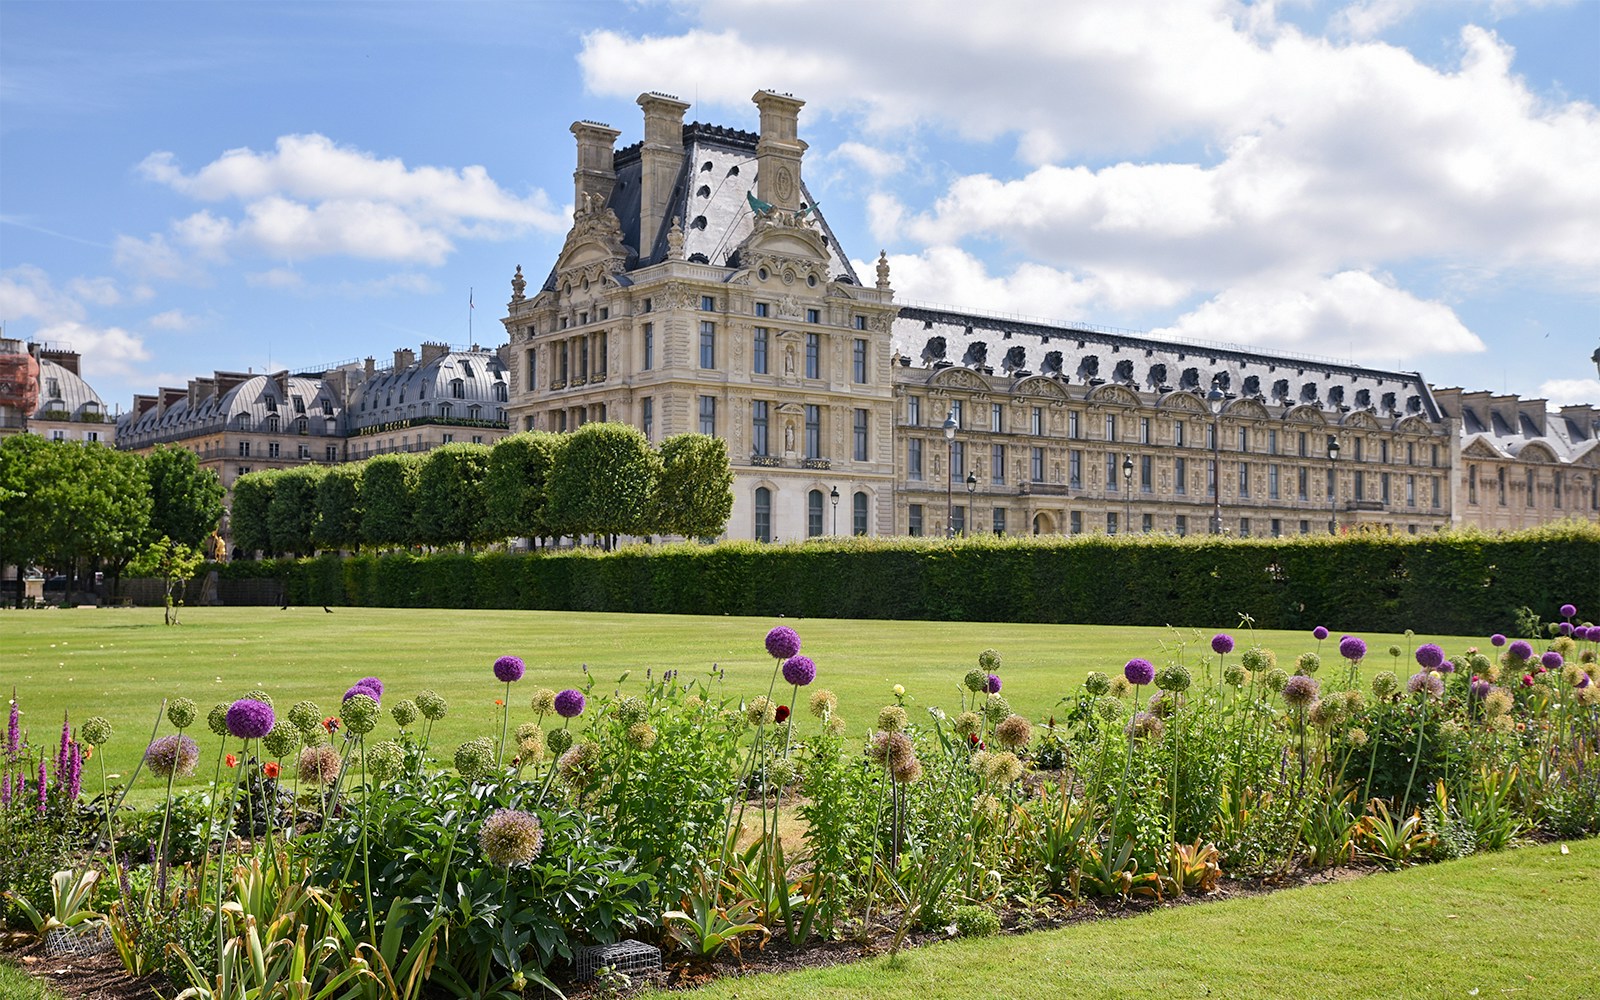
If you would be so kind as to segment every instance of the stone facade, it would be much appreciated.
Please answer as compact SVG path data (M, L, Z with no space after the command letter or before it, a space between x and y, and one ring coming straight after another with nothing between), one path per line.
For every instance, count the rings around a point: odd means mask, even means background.
M102 399L81 376L81 355L70 349L0 337L0 436L27 431L54 440L114 444L115 426Z

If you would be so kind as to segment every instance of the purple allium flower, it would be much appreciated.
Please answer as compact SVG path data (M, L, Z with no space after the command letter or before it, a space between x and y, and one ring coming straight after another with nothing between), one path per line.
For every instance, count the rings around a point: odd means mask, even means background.
M1455 660L1444 658L1435 669L1442 673L1452 673L1460 668Z
M383 682L375 676L363 677L355 683L360 686L365 686L375 691L374 700L381 700L381 696L384 690Z
M1480 701L1487 697L1492 689L1492 685L1488 680L1476 679L1470 683L1470 690L1473 697Z
M1223 633L1218 633L1211 638L1211 646L1213 651L1220 655L1224 655L1232 651L1235 645L1234 639L1230 635Z
M1490 641L1493 646L1498 647L1504 646L1507 640L1503 634L1495 633L1490 637Z
M341 699L342 703L350 701L354 697L358 695L364 695L371 698L375 701L380 701L380 692L366 685L365 682L359 682L346 691Z
M1407 691L1412 694L1424 694L1428 696L1437 697L1442 696L1444 689L1443 680L1425 671L1420 671L1408 678Z
M240 699L231 705L226 714L226 722L229 732L236 737L245 740L262 738L271 730L275 722L275 716L272 707L263 702L250 699Z
M1124 671L1125 677L1129 683L1139 686L1151 683L1154 678L1155 671L1153 665L1147 660L1140 658L1135 658L1126 663Z
M777 626L770 630L765 638L765 646L769 654L780 660L786 660L798 654L801 647L801 640L795 630L786 626Z
M1577 688L1582 689L1587 688L1590 684L1590 678L1588 672L1580 673L1579 681L1576 685Z
M1445 661L1444 651L1437 644L1427 643L1418 647L1415 652L1415 658L1419 665L1428 670L1439 669Z
M1339 649L1341 656L1353 662L1358 662L1363 659L1367 652L1367 645L1363 640L1357 637L1347 635L1340 640Z
M510 655L500 657L494 661L493 670L495 677L504 684L519 681L525 675L525 664L520 658Z
M998 694L1002 689L1002 682L998 675L993 673L989 673L986 678L987 690L989 694Z
M1572 628L1571 635L1574 639L1581 641L1586 640L1590 637L1588 627L1583 625L1579 625Z
M586 699L582 692L575 689L565 689L556 695L554 708L557 714L564 718L570 719L581 715L586 705Z
M1540 662L1546 669L1554 671L1560 669L1564 662L1563 658L1559 652L1552 650L1544 653L1540 658Z
M1319 625L1312 630L1313 637L1319 641L1324 640L1328 637L1329 631L1323 626Z
M1560 614L1566 618L1570 618L1576 615L1577 611L1576 607L1571 603L1561 605Z
M1520 661L1527 661L1533 657L1533 649L1530 643L1520 639L1512 642L1508 648L1508 653L1513 660Z
M808 686L816 677L816 668L814 663L808 656L796 655L785 660L782 666L782 673L786 682L796 686Z
M1305 675L1296 675L1288 679L1282 692L1285 703L1293 707L1302 708L1311 703L1317 696L1320 686L1315 678Z
M479 836L479 845L485 857L496 866L505 867L528 864L538 856L543 844L543 832L537 816L527 812L502 808L495 811L482 825Z
M1561 635L1565 636L1569 636L1573 634L1573 628L1568 622L1562 622L1558 624L1558 630Z
M145 758L146 764L158 777L185 776L193 772L199 758L198 746L193 739L181 734L175 734L157 739L147 747Z

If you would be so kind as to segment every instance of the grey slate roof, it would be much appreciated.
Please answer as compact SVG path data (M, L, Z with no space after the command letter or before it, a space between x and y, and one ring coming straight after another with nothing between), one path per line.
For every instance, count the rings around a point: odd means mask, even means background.
M349 409L351 431L397 420L440 415L440 404L450 405L452 418L466 419L472 405L482 406L479 419L501 421L506 401L497 398L495 385L509 386L507 371L495 351L451 352L425 363L419 361L403 368L378 372L358 389ZM462 382L462 397L452 396L451 383L457 379Z
M103 402L96 392L79 376L56 362L46 359L39 359L39 405L32 415L32 419L44 419L47 413L65 413L68 419L79 419L85 412L104 415L106 410Z

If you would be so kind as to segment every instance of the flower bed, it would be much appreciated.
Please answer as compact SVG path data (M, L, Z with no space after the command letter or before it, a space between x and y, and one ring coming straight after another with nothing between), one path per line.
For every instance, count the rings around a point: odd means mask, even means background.
M93 716L35 746L22 731L14 697L0 784L0 862L8 921L42 935L61 927L105 935L130 978L156 975L200 998L223 976L263 995L493 996L572 982L582 948L630 939L664 950L668 962L689 970L765 948L791 955L852 945L891 952L919 939L1057 924L1085 903L1169 900L1215 893L1223 881L1291 878L1357 863L1396 867L1503 847L1524 836L1575 836L1600 830L1600 686L1594 682L1600 633L1567 605L1548 635L1450 652L1430 643L1389 648L1390 667L1361 682L1367 642L1316 628L1296 652L1257 645L1245 619L1233 634L1180 635L1113 674L1093 672L1042 720L1010 711L1001 653L985 649L944 699L894 686L881 705L841 705L795 630L779 625L764 637L773 668L763 689L729 691L721 674L650 673L635 694L586 670L571 689L527 691L523 659L504 655L483 670L497 702L497 726L457 747L434 745L432 727L451 710L438 694L387 692L379 677L362 678L333 704L276 705L266 691L248 691L207 711L180 697L159 708L139 768L120 786L105 774L99 748L128 737ZM160 796L155 809L126 809L123 799L137 785ZM204 789L174 794L175 780L197 770L212 774Z

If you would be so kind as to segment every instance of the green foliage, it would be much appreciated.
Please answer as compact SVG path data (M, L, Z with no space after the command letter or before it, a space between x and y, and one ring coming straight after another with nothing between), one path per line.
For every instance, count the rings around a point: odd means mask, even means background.
M458 443L435 448L422 457L415 492L416 504L414 516L418 541L431 545L448 545L462 542L475 543L490 540L493 536L488 516L485 480L489 465L490 450L489 446Z
M709 435L686 433L667 438L660 447L662 467L656 488L654 532L675 534L690 538L712 538L722 534L733 509L733 477L725 440Z
M364 507L363 484L364 463L347 463L330 467L317 484L312 536L317 546L333 549L357 550L363 541L361 530Z
M389 454L375 457L364 463L362 490L361 538L366 544L379 547L408 546L416 541L414 518L416 506L416 486L421 464L416 457L404 454Z
M524 537L532 539L552 537L555 533L547 517L546 478L560 453L564 440L563 436L545 432L529 432L511 435L496 442L492 449L484 483L492 537Z
M193 577L205 560L201 551L164 536L152 543L129 565L132 575L159 578L164 584L165 624L177 624L177 609L181 602L175 596L186 582Z
M312 553L316 547L312 534L319 480L326 474L326 469L320 466L307 466L267 473L275 478L272 498L268 511L268 531L274 551L304 555Z
M972 905L956 906L953 923L959 936L973 938L992 937L1000 932L1000 921L998 916L988 908Z
M257 472L238 476L233 485L233 496L230 514L230 527L234 548L246 554L259 551L269 553L273 552L268 516L272 501L276 480L270 472Z
M558 461L550 471L547 486L550 521L569 531L605 536L629 534L640 535L652 532L651 504L662 463L638 428L616 423L598 422L587 424L569 436Z
M174 445L159 445L144 459L149 480L152 505L149 530L152 538L166 537L194 549L200 549L218 525L223 509L224 489L214 470L200 468L197 456L190 450Z

